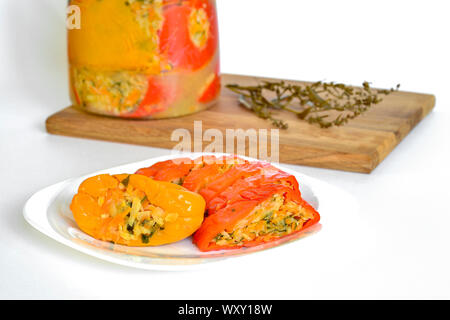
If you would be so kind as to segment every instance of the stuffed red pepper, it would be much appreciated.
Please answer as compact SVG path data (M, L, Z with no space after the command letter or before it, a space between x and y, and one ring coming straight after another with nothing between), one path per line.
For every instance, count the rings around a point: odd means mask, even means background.
M320 217L317 211L302 199L298 191L282 184L266 184L260 185L247 181L241 181L238 186L229 190L227 197L227 205L215 213L209 215L194 236L194 242L201 251L210 251L230 249L237 249L243 247L250 247L273 241L301 231L319 222Z

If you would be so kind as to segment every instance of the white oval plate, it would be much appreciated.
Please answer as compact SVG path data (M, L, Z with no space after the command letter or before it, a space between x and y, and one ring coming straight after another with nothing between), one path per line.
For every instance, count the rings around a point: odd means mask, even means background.
M69 206L80 185L86 178L105 173L111 174L132 173L143 167L148 167L158 162L181 157L189 157L193 159L206 154L185 153L168 156L164 156L96 172L82 177L65 181L46 188L33 195L25 204L23 213L26 221L38 230L57 241L84 253L110 262L137 268L151 270L186 270L204 263L215 262L231 257L236 257L273 248L283 244L292 243L296 240L308 237L321 229L322 223L335 225L333 229L342 231L348 221L350 202L354 202L353 197L325 183L279 165L273 164L296 177L300 185L300 189L305 200L318 210L322 216L321 224L312 227L302 232L262 246L228 251L220 251L203 253L199 251L190 238L170 245L142 248L121 246L97 240L89 236L80 230L75 222ZM346 212L347 218L343 219L342 212ZM336 215L332 214L331 210L336 211ZM250 160L256 160L251 158L241 157Z

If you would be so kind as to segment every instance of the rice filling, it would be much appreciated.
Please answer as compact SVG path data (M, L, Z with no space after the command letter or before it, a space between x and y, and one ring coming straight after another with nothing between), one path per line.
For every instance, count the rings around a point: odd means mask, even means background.
M219 246L238 246L242 245L246 242L257 241L268 241L285 236L302 229L303 226L308 220L313 219L313 215L306 210L300 205L293 201L286 202L284 196L280 194L275 194L269 199L260 204L249 214L248 218L237 223L231 232L223 231L214 238L212 242Z

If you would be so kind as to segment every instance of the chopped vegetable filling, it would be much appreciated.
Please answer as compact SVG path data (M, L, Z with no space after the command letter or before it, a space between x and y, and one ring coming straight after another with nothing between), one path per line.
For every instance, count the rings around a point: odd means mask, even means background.
M106 205L109 206L107 213L103 217L104 219L117 217L117 214L125 214L124 223L118 225L120 237L125 240L134 241L141 239L142 243L148 243L152 236L158 231L164 229L166 221L174 222L178 217L173 214L166 214L163 209L152 204L148 199L144 192L135 188L128 184L129 178L128 177L119 183L119 190L124 193L119 198L112 197L107 200ZM100 198L99 204L105 201L103 197Z
M260 240L267 241L271 239L285 236L301 229L306 221L313 218L312 214L306 210L300 205L292 201L287 203L282 195L276 193L273 197L259 205L252 211L248 218L241 221L237 224L231 232L223 231L214 238L212 242L219 246L239 246L244 244L244 241L250 241Z
M146 94L148 83L148 78L144 75L132 72L121 71L115 72L101 72L92 70L85 67L83 68L73 68L73 75L76 92L82 106L88 109L102 110L105 113L115 113L118 115L131 112L138 108Z
M203 8L198 9L193 9L189 17L189 32L190 38L196 47L200 48L204 48L207 43L209 36L210 24L208 16L206 12Z

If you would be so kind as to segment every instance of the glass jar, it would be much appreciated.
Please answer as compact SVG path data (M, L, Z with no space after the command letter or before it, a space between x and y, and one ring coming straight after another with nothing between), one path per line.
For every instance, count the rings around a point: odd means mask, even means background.
M74 0L70 0L68 4L79 6L81 14L81 29L68 30L68 50L69 54L71 99L73 104L89 112L117 117L155 119L182 116L206 109L215 103L220 92L218 29L216 4L214 0Z

